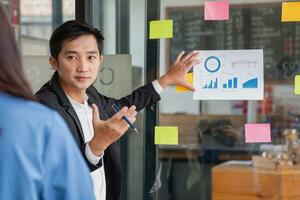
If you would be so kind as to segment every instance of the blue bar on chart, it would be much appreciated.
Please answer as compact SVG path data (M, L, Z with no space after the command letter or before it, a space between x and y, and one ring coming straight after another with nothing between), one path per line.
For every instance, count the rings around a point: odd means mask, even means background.
M232 80L228 80L228 88L232 88Z
M236 88L237 88L237 77L234 77L233 80L233 87Z
M212 81L211 79L209 86L209 88L212 88Z
M217 81L218 83L217 77L214 83L214 88L217 88Z

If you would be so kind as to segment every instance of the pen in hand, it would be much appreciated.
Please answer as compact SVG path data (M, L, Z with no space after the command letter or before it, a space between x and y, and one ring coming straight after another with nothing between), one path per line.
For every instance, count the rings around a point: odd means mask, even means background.
M134 124L131 123L127 117L128 116L123 116L122 119L127 122L132 129L137 133L139 133L137 129ZM113 104L112 107L112 108L115 112L119 112L120 110L120 109L117 105Z

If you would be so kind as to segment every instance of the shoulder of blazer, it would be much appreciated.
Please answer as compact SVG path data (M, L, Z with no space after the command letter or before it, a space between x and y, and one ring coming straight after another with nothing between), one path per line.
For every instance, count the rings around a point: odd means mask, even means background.
M57 106L61 106L58 98L56 94L51 90L49 86L49 82L46 83L46 84L42 86L42 87L35 95L40 103L44 104L51 108L56 109L57 109Z
M107 101L108 101L113 98L110 98L103 95L99 92L98 92L96 88L93 85L89 87L86 92L89 98L89 104L94 103L99 107L104 108L106 107Z
M41 87L41 89L35 94L40 101L48 105L59 104L57 105L62 106L68 108L72 107L71 103L70 102L60 85L58 81L58 76L57 72L55 72L51 79L45 84Z

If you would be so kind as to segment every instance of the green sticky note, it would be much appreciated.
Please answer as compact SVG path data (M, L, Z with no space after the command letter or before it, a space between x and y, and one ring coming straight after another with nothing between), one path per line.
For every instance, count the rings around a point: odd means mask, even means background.
M173 36L173 20L160 20L156 21L151 21L150 24L150 34L149 38L152 39L168 38L172 38Z
M300 75L296 75L295 78L294 90L295 94L300 94Z
M177 145L178 143L178 127L162 126L155 126L155 144L164 145Z

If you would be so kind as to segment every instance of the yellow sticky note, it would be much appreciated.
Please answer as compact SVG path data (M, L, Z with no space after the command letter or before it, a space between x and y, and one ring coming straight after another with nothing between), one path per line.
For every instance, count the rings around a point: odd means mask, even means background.
M296 75L295 77L294 90L295 94L300 94L300 75Z
M164 145L177 145L178 143L178 127L164 126L155 126L155 144Z
M151 21L150 24L150 39L168 38L172 38L173 36L173 20L160 20L156 21Z
M183 92L192 91L186 88L187 87L180 86L176 86L176 92ZM193 73L187 73L185 79L186 77L187 82L191 84L193 84Z
M282 5L282 19L281 17L282 22L291 22L300 21L300 2L283 2Z

